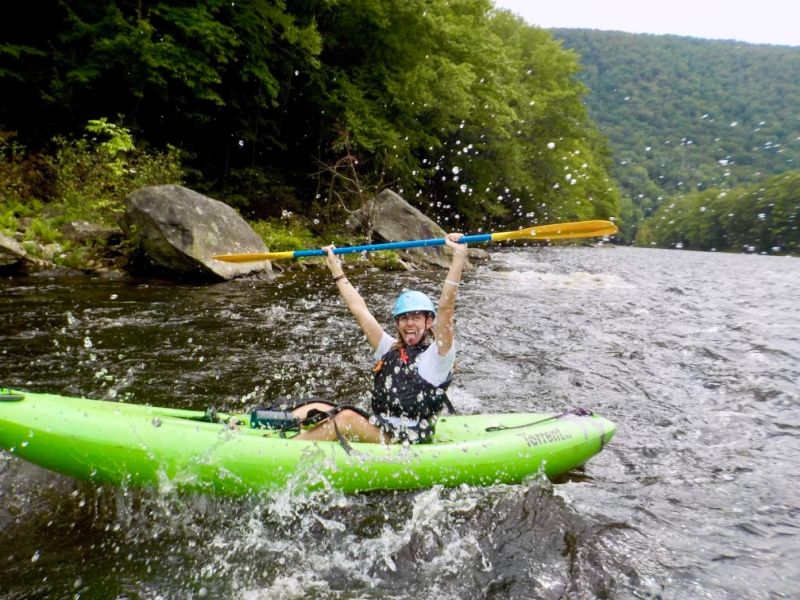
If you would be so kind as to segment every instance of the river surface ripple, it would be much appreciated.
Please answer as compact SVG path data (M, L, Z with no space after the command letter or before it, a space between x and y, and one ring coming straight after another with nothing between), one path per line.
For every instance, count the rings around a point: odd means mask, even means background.
M160 491L122 490L73 481L0 453L0 598L183 598L194 597L279 598L796 598L800 583L800 478L800 261L790 258L622 248L492 249L492 261L465 274L457 310L458 369L451 397L460 412L561 411L574 406L589 408L617 422L617 437L581 471L553 483L534 478L526 485L345 496L329 492L307 497L290 492L236 501L176 494L166 480ZM278 395L318 395L348 401L369 386L369 352L322 268L264 281L241 280L212 286L175 285L150 281L43 277L0 280L0 384L32 390L179 407L243 409ZM377 315L387 315L394 295L408 285L436 295L443 273L389 273L354 269L350 275Z

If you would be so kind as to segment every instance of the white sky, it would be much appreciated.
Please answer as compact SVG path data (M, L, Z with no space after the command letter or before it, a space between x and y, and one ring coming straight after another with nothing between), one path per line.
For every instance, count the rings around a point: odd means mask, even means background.
M800 0L672 0L656 2L645 0L493 0L496 7L508 9L525 19L529 24L545 28L582 28L640 33L671 34L712 39L731 39L754 43L800 46Z

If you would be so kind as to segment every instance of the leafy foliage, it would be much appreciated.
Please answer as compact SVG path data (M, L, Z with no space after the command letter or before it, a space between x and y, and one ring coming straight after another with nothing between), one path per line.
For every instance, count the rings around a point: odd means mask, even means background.
M162 153L137 152L130 132L123 127L109 123L104 119L88 121L87 132L99 135L72 140L56 138L56 153L49 166L53 176L52 200L59 213L58 220L63 221L78 219L91 220L111 225L116 224L116 217L124 209L123 199L134 190L147 185L180 183L182 176L179 152L172 146Z
M585 100L593 118L610 141L616 159L611 172L619 182L624 197L623 216L629 240L634 238L638 223L654 213L664 203L701 190L726 190L758 182L767 176L791 171L800 167L800 124L797 109L800 104L800 48L746 44L737 42L585 30L556 29L552 31L567 46L580 54L583 71L579 78L592 90Z
M107 156L107 165L114 175L119 176L124 172L125 167L124 158L124 154L135 149L133 138L129 131L123 127L108 122L106 118L94 119L89 121L86 127L87 132L94 133L107 138L101 142L97 146L98 153Z
M12 235L20 229L20 219L31 219L40 213L42 206L40 202L23 203L15 199L10 199L4 198L2 204L2 210L0 210L0 233L7 235Z
M264 241L268 248L274 251L284 251L305 249L317 245L313 234L304 223L287 213L283 219L268 221L258 221L253 223L253 228Z
M703 250L727 250L769 253L800 253L800 170L772 177L761 184L744 186L730 190L711 189L689 194L677 201L664 205L641 229L637 240L640 244Z
M55 138L55 154L28 153L25 147L8 135L0 137L0 232L20 240L29 255L48 259L58 264L76 268L97 267L114 259L114 252L105 253L97 242L90 240L83 242L65 239L61 227L69 221L84 220L107 226L116 226L116 217L123 207L122 199L132 191L146 185L181 182L182 172L179 152L171 146L164 152L149 152L137 150L131 133L125 128L102 119L89 121L86 135L78 139Z
M430 215L455 230L496 225L616 215L619 193L607 174L610 154L581 101L585 88L575 80L577 57L561 48L550 35L503 11L495 11L490 0L309 0L298 4L271 0L227 1L103 0L52 5L33 0L8 12L8 39L0 49L0 81L10 100L0 107L0 128L15 129L25 143L39 149L56 135L72 140L90 118L117 122L150 148L180 147L196 188L231 200L252 217L276 217L287 207L333 222L384 186L394 187ZM106 166L116 164L107 152Z
M427 200L420 207L439 221L477 227L499 222L529 222L537 217L550 220L567 216L604 215L616 210L615 189L605 180L603 147L580 101L584 89L571 78L578 68L573 54L562 52L546 32L529 27L506 12L492 13L490 2L464 1L399 1L346 3L352 10L336 12L320 28L338 32L329 52L320 58L329 67L332 110L344 116L340 136L329 141L332 151L343 150L345 141L369 161L368 166L405 196ZM574 174L575 187L561 186L567 175Z

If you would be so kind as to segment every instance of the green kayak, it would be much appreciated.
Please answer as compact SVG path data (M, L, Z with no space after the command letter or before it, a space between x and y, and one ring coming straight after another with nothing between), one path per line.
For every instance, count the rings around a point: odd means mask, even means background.
M582 410L560 415L527 413L441 416L432 442L414 445L295 441L277 431L251 428L248 415L223 415L214 423L202 412L0 389L0 447L27 461L66 475L99 483L154 487L233 496L283 489L311 490L329 487L350 493L374 490L406 490L437 486L514 484L541 470L552 477L578 467L603 449L616 431L613 422Z

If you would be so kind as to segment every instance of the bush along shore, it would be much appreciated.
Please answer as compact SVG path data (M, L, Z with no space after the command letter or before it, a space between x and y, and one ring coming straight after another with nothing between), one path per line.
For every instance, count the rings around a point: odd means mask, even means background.
M60 274L110 275L123 273L146 274L148 270L147 258L143 257L136 241L126 237L120 228L83 220L69 221L54 227L52 217L21 216L15 218L17 228L12 233L7 227L0 234L0 276L26 275L35 273ZM270 251L280 251L318 248L331 243L341 246L364 244L366 239L338 230L311 232L306 219L289 213L282 218L249 222ZM365 267L386 270L405 270L407 266L396 251L341 256L344 261ZM313 259L275 261L272 267L279 271L301 270L323 264L322 259Z
M5 275L55 271L94 274L135 270L139 257L137 243L124 235L118 223L125 208L124 199L132 192L145 186L183 183L185 177L179 150L171 147L160 153L137 148L129 131L104 119L88 122L84 136L76 140L54 139L52 152L28 153L25 147L15 142L12 134L0 132L0 273ZM345 213L328 224L282 209L276 217L248 219L250 224L270 250L292 250L320 247L327 244L347 245L365 243L365 238L347 231L344 226ZM404 268L395 252L348 258L361 261L370 266L387 269ZM321 261L283 261L274 265L279 269L301 269Z

